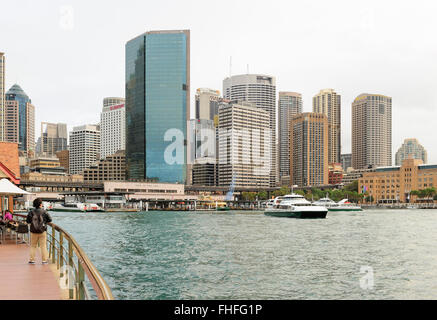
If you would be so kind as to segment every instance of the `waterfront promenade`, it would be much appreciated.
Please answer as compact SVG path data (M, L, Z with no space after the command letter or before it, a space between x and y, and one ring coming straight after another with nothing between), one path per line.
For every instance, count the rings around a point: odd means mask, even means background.
M40 257L37 254L36 264L32 265L28 264L29 254L29 245L25 244L17 244L15 240L4 240L0 245L0 273L1 277L0 296L0 300L57 300L62 299L62 293L56 275L53 270L53 264L42 265Z
M10 228L0 245L0 273L2 277L2 286L0 286L0 299L36 300L55 299L88 300L92 299L107 300L113 300L112 291L86 254L73 237L60 227L53 223L49 223L47 233L47 244L50 264L42 265L38 253L35 265L28 265L30 247L28 243L16 243L16 237L14 228ZM21 222L27 216L14 213L15 222ZM69 288L61 287L60 275L63 283ZM86 279L90 283L90 288L86 284Z

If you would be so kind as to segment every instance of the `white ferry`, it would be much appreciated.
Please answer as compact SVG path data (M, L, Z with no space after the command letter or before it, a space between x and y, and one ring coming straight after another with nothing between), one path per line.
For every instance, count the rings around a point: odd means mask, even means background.
M326 218L327 213L328 209L324 207L315 205L310 202L300 195L293 193L285 196L275 198L272 206L268 206L264 212L265 215L279 217L299 218L306 219L322 218Z
M66 203L62 204L56 203L49 209L49 211L58 212L86 212L85 205L82 203Z

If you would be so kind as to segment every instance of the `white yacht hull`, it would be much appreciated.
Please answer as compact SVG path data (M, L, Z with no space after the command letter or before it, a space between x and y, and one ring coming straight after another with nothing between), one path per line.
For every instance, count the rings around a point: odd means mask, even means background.
M304 206L300 207L294 206L286 209L280 208L267 208L264 212L265 215L279 217L299 218L302 219L315 219L326 218L328 211L326 208L317 206Z

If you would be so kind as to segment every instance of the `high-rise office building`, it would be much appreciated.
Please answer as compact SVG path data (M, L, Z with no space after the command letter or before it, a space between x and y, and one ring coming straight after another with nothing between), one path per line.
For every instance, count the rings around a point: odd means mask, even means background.
M217 126L218 111L219 105L224 99L220 95L220 91L207 88L200 88L196 90L195 101L195 119L206 119L213 120Z
M5 121L4 117L5 99L5 56L3 52L0 52L0 141L6 141L4 137L4 125Z
M261 188L270 187L271 149L271 142L270 118L269 113L261 108L252 103L244 101L235 101L228 104L221 105L219 109L219 149L218 182L220 186L255 187Z
M199 181L208 181L209 184L217 180L214 180L214 176L207 180L195 177L198 172L203 177L207 171L208 173L212 169L213 173L217 171L217 129L213 120L205 119L192 119L188 121L188 127L187 138L188 146L187 150L188 154L187 170L192 173L187 180L187 184L191 184L196 180L199 184ZM192 171L194 166L196 167L196 171Z
M403 161L406 159L410 158L417 159L421 159L424 164L428 163L427 162L427 152L423 146L419 143L417 139L413 138L409 138L411 139L405 139L402 145L398 150L396 153L395 158L395 163L397 166L401 166Z
M361 94L352 102L352 165L354 169L362 169L370 167L392 166L392 98L387 96L376 94Z
M326 115L328 119L328 163L340 163L341 159L341 96L332 89L322 89L318 94L313 97L313 112L318 113L322 113Z
M125 164L125 150L120 150L115 153L106 157L106 158L100 160L95 164L86 169L84 169L83 173L84 181L89 182L115 181L124 181L126 173Z
M204 183L210 186L218 184L218 166L217 162L218 150L218 109L221 104L229 102L229 100L220 97L220 91L207 88L200 88L196 90L195 101L195 119L201 121L196 124L195 120L190 120L189 127L188 143L190 147L189 158L187 169L192 180L186 182L190 184L200 184ZM209 149L208 155L200 157L199 156L193 157L193 150L205 149ZM199 147L201 137L202 135L204 140L201 147ZM194 130L198 131L196 135L190 133ZM215 144L215 151L212 151L212 144ZM199 132L199 125L201 128Z
M106 108L111 106L120 105L125 103L125 99L120 97L105 97L103 101L103 108Z
M53 123L41 122L41 136L39 140L40 146L38 147L40 155L48 157L54 157L58 151L65 150L67 149L67 125L63 123Z
M125 150L126 130L126 117L124 99L120 98L105 98L103 109L100 116L101 142L100 151L100 158L103 159L110 155L114 154L118 151Z
M126 47L126 159L127 180L135 180L153 179L162 182L185 183L187 176L186 164L187 160L186 140L187 132L187 122L190 118L190 30L177 30L175 31L155 31L147 32L127 42Z
M289 126L291 121L294 116L302 112L302 96L300 93L290 92L279 92L278 108L279 118L278 125L279 147L279 175L281 179L281 183L286 180L289 184L290 168L290 155Z
M56 154L56 156L59 160L61 168L62 167L65 169L66 173L69 173L69 150L61 150L63 151L58 151Z
M35 107L31 104L31 100L18 84L14 84L8 91L5 96L6 102L5 102L11 109L16 109L18 104L18 126L19 150L23 151L27 153L30 151L34 152L35 148ZM5 127L8 132L6 135L12 135L9 130L15 132L16 128L9 127L9 124L5 122Z
M271 161L270 186L277 186L279 182L278 180L279 176L277 158L276 127L276 81L275 77L257 74L247 74L243 75L237 75L226 78L223 81L223 94L225 99L243 101L247 101L253 103L258 107L268 112L269 116L271 135Z
M41 137L39 137L36 142L35 149L35 154L37 155L41 155Z
M56 157L34 157L36 158L29 159L29 164L31 168L39 167L48 168L52 168L59 167L60 165L59 159Z
M26 112L27 110L26 117L26 131L27 135L25 147L27 154L31 153L30 152L34 154L35 150L35 108L33 104L29 103L27 105Z
M214 125L214 121L206 119L192 119L188 121L188 132L187 139L189 144L188 153L188 159L189 163L193 163L196 159L203 158L216 158L216 129Z
M4 141L7 142L19 143L19 101L15 100L11 100L9 101L5 101L4 106L3 112L4 126Z
M347 169L352 167L352 155L351 153L349 154L342 154L341 157L341 164L343 171L347 172Z
M192 180L191 185L213 186L218 186L218 165L215 158L200 158L196 159L192 166Z
M302 113L295 116L290 123L290 180L291 184L301 186L311 186L324 185L328 184L329 179L328 172L328 120L326 115L322 113Z
M99 125L85 125L74 127L72 132L70 132L69 166L69 170L70 174L81 174L85 168L86 169L95 164L99 158L100 142L100 130Z

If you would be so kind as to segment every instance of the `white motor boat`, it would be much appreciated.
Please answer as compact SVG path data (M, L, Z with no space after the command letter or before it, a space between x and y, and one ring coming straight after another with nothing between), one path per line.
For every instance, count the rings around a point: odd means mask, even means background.
M406 206L406 209L418 209L418 207L416 205L410 204Z
M83 205L85 206L84 207L85 211L90 212L101 212L105 210L103 209L98 205L94 203L87 203Z
M50 202L43 201L42 203L43 207L43 209L48 211L52 209L53 206L52 205Z
M353 204L348 201L348 199L344 199L340 201L337 203L328 197L324 197L326 198L322 198L317 201L313 202L316 205L325 207L330 211L362 211L362 208Z
M266 208L271 208L275 205L278 205L283 198L284 197L280 196L278 197L277 197L273 199L268 200L265 204Z
M85 205L82 203L66 203L62 204L56 203L49 210L49 211L58 212L86 212Z
M325 218L327 214L328 210L326 207L314 205L302 196L294 193L281 197L274 198L274 203L272 207L267 207L264 213L266 215L279 217L300 218L304 219Z
M331 210L329 211L362 211L363 209L358 205L351 203L348 199L344 199L338 202L339 207L337 209Z

